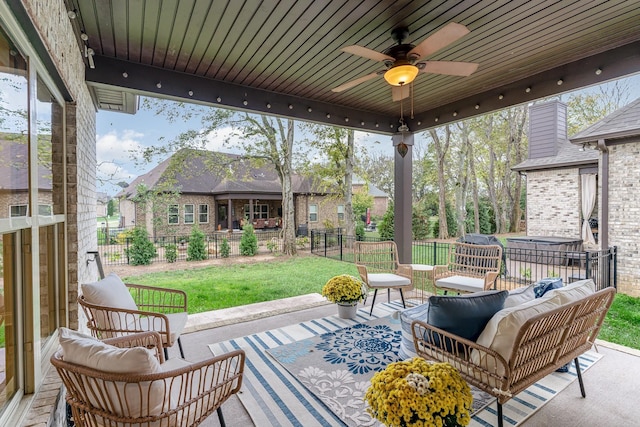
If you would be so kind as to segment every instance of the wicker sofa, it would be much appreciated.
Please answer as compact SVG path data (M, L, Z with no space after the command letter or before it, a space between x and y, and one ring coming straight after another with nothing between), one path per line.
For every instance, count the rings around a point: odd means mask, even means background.
M423 358L452 364L469 383L497 398L498 427L503 425L502 405L510 399L537 381L574 360L582 395L586 396L577 357L591 348L598 333L615 294L614 288L608 288L595 292L595 286L592 280L583 280L547 293L544 297L514 304L495 313L486 325L476 340L467 339L419 320L412 320L411 328L415 352Z

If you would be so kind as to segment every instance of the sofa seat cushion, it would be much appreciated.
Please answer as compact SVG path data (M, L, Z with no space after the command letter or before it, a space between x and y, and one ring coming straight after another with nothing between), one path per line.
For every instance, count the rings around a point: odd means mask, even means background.
M484 279L464 276L458 276L457 275L436 280L436 287L455 290L468 293L479 292L484 290Z
M389 273L371 273L367 275L367 283L370 288L388 288L403 287L411 285L411 280L405 277L395 274Z
M459 296L430 296L427 303L410 309L404 310L400 316L402 328L403 353L410 355L409 350L414 351L411 324L414 320L420 320L430 325L472 341L476 340L494 314L502 309L504 302L508 295L508 291L483 291L471 294Z
M170 342L166 344L166 334L163 334L166 330L165 322L159 317L139 317L134 323L129 326L132 329L143 331L150 330L160 332L164 344L171 346L178 339L185 327L188 319L188 314L185 312L180 312L178 313L164 314L168 317L170 332Z

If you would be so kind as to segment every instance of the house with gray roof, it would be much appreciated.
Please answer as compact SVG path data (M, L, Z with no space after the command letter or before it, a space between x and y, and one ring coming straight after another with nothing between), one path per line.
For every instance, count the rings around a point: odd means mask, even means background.
M527 175L527 193L526 228L528 236L547 235L582 238L586 248L608 248L614 246L618 247L617 266L619 292L640 297L640 243L638 239L640 226L640 98L629 104L569 138L566 134L566 105L558 101L535 105L530 108L529 158L512 169ZM595 236L590 240L589 231Z
M280 229L282 213L282 188L278 175L272 166L262 165L240 155L200 150L183 149L159 164L147 173L136 178L118 194L122 223L125 227L143 224L152 236L187 235L195 224L206 233L225 230L239 230L245 221L250 221L256 230ZM298 234L306 234L309 230L323 228L328 224L339 227L344 221L344 203L332 193L313 184L311 178L294 173L292 180L295 214L295 226ZM147 191L164 195L149 202L142 193Z

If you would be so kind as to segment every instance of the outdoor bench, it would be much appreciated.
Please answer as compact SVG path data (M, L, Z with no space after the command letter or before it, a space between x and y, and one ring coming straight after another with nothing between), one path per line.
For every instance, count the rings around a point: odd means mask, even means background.
M586 397L579 364L578 357L592 347L615 295L615 289L609 287L594 293L595 286L593 280L584 280L549 292L542 297L502 309L491 318L475 342L430 325L421 320L414 320L411 324L414 345L417 355L426 359L451 363L467 382L497 398L498 426L502 427L502 404L541 379L574 360L582 396Z

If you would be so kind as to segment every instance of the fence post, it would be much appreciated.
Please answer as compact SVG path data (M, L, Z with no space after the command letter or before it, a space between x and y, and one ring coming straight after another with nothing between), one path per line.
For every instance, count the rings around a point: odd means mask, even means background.
M433 261L432 265L434 266L437 265L437 243L435 240L433 243Z
M125 241L126 243L126 250L125 250L127 257L127 262L128 266L130 264L129 253L129 237L126 237Z
M324 256L327 257L327 233L328 232L324 231Z
M585 279L589 279L590 277L590 253L589 251L585 251Z
M342 247L343 240L343 236L341 232L338 236L338 242L340 249L340 260L343 261L343 245Z
M312 229L311 232L310 236L311 238L310 249L311 253L314 253L315 245L315 229Z
M614 258L613 259L613 284L615 289L617 289L617 246L613 246L610 250L610 257Z

